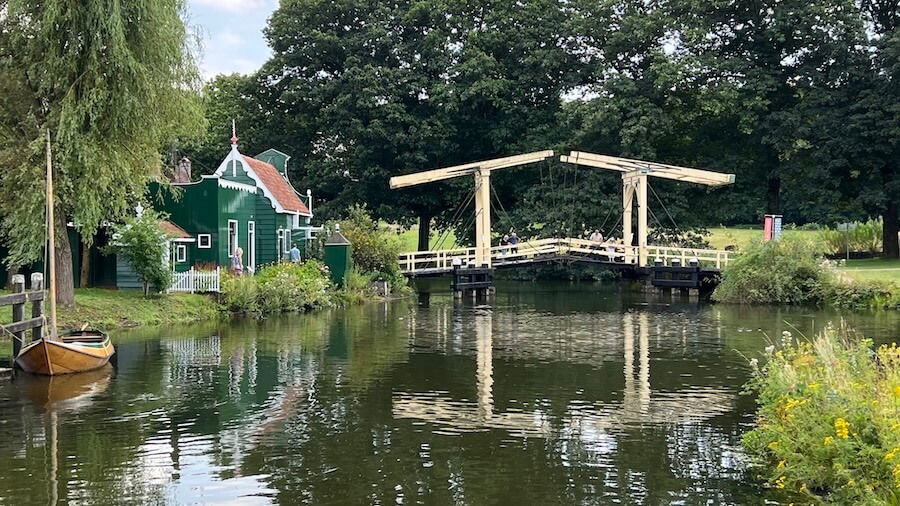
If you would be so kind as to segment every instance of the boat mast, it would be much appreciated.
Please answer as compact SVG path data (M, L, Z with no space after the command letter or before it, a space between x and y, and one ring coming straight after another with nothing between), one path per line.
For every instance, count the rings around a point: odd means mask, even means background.
M48 128L47 133L46 155L47 175L47 200L48 240L49 244L48 249L49 296L50 330L49 336L51 340L57 340L56 297L55 232L54 203L54 197L52 175L52 163L50 146L51 146L50 130Z

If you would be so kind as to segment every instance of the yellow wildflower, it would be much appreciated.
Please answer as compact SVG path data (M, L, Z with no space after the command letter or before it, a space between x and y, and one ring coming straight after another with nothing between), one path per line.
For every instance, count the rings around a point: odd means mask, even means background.
M817 382L812 383L808 384L808 388L813 389L817 388L821 385Z
M808 493L808 489L805 483L800 486L798 491L801 493Z
M894 387L894 395L898 397L900 397L900 385Z
M776 480L775 484L776 488L783 489L785 488L785 483L786 479L785 476L781 476Z
M824 446L827 446L833 442L834 438L832 436L828 436L824 438Z
M842 418L838 418L834 423L836 434L839 437L846 439L849 437L849 431L850 425L847 421Z
M893 448L892 450L885 455L885 460L889 461L894 459L894 458L900 450L900 448Z
M777 449L779 445L778 441L774 441L768 444L768 448L771 450L775 450Z
M778 464L776 468L777 469L779 470L784 468L785 466L785 461L783 460L781 460Z

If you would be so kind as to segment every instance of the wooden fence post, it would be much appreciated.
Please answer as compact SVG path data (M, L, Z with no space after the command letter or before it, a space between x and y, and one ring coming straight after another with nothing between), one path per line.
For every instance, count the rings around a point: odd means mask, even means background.
M17 274L12 277L12 283L13 293L23 293L25 290L25 275ZM24 303L13 304L12 311L12 315L13 323L21 322L24 318ZM17 357L21 349L24 335L24 331L19 331L14 333L13 346L13 356Z
M31 278L31 291L43 291L43 273L32 273ZM43 299L32 302L32 318L36 318L41 317L44 313L44 301ZM42 335L43 326L37 326L32 331L32 340L35 341L40 339Z

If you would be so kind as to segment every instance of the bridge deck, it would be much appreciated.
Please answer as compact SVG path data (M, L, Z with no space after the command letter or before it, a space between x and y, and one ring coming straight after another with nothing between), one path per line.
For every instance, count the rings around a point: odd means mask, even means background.
M639 248L615 243L599 243L581 239L567 238L550 238L523 242L514 247L510 246L496 246L491 248L491 261L494 268L502 268L549 262L586 262L600 264L615 268L632 269L638 266ZM472 265L475 261L475 248L459 248L455 249L402 253L399 258L399 264L403 273L411 276L424 276L448 273L452 270L455 261L463 265ZM726 265L735 253L727 251L659 246L647 246L647 255L650 260L661 259L667 266L676 258L685 266L694 257L702 267L720 269Z

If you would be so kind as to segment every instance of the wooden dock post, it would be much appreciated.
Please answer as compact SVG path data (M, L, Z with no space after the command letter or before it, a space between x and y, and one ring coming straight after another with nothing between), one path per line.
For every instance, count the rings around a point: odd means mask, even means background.
M17 274L12 276L12 287L14 295L24 293L25 289L25 275ZM21 302L17 302L12 305L12 320L14 323L24 320L24 298ZM17 357L22 347L24 336L24 330L13 332L13 358Z
M31 290L34 292L39 292L43 293L43 273L32 273L31 278ZM44 313L44 302L43 298L32 301L32 318L36 318L43 317ZM32 328L32 341L39 340L42 336L43 326Z
M24 344L24 337L27 330L32 329L32 340L41 338L44 325L44 317L43 313L45 294L43 290L43 277L41 273L34 273L31 277L31 290L26 291L24 275L16 275L12 276L13 294L0 296L0 307L7 306L12 306L12 323L2 326L2 333L13 338L13 364ZM0 367L0 378L10 377L12 373L11 369ZM25 305L32 302L32 314L30 319L25 319Z

